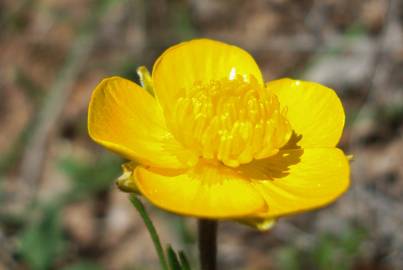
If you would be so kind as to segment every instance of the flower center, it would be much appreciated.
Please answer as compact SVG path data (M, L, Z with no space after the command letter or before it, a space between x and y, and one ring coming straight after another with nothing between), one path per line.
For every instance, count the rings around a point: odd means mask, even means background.
M292 130L285 116L285 110L280 110L280 105L276 96L260 85L253 76L247 82L239 75L233 79L213 80L207 83L196 82L192 89L186 89L185 94L177 100L172 116L168 122L174 135L186 146L197 152L199 156L207 160L220 161L231 168L250 162L254 159L262 159L275 154L290 138Z

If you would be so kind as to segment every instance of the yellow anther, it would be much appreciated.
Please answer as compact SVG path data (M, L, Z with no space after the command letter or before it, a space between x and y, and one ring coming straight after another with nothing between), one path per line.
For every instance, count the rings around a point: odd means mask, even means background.
M198 82L194 84L193 88L185 90L186 95L178 99L175 105L174 115L169 121L173 133L185 146L194 150L205 159L220 161L230 167L236 167L256 159L264 158L274 153L287 142L291 135L291 128L281 110L276 96L267 91L253 79L246 81L240 75L232 79L215 80L205 84Z

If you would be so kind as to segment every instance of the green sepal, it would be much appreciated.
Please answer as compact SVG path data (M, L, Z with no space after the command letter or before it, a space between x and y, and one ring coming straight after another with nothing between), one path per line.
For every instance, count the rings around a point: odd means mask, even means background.
M120 190L124 192L140 194L139 190L135 182L133 173L136 166L136 163L132 161L133 162L128 162L123 164L122 167L123 172L121 176L117 178L116 183L116 184Z
M266 231L272 228L276 223L276 219L272 218L245 218L236 220L238 222L243 224L254 228L260 231Z
M152 78L148 70L145 66L141 66L137 69L137 73L140 79L141 86L148 92L152 95L154 96L154 91Z

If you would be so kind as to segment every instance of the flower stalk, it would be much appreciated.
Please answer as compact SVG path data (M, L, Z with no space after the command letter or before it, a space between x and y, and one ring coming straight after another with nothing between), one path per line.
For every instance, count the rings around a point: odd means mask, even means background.
M218 225L216 220L200 219L198 221L198 237L199 251L201 270L216 270L217 243L217 225Z
M130 196L130 200L133 206L136 208L140 215L146 227L149 232L151 238L158 255L162 270L169 270L168 264L160 241L158 234L156 230L141 201L134 194Z

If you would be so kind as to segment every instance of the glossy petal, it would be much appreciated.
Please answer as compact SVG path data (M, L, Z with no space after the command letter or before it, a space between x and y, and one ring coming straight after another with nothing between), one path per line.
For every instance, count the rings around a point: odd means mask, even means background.
M261 214L261 217L272 218L317 208L325 205L333 201L343 193L349 187L349 168L348 159L340 149L334 148L323 148L321 149L299 149L283 150L275 156L262 161L254 162L242 168L244 174L255 179L254 183L257 190L259 190L264 197L268 205L268 211Z
M135 172L135 177L137 186L143 195L154 204L159 207L175 213L199 217L212 218L232 218L241 217L266 210L266 204L261 195L254 188L249 181L242 178L237 175L230 169L220 166L205 164L200 164L194 168L185 172L173 173L161 170L157 171L138 166Z
M212 80L217 80L225 78L234 79L238 73L248 80L249 75L253 75L262 86L264 84L260 70L255 61L250 54L240 48L220 42L206 39L197 39L190 41L181 43L170 48L163 53L156 62L153 68L152 76L156 94L165 111L169 111L178 98L183 96L184 91L192 91L196 82L208 83Z
M317 147L332 147L336 146L341 136L344 125L345 117L344 111L341 102L334 91L317 83L286 79L280 79L268 83L267 87L277 95L282 106L288 109L287 117L297 135L302 135L298 145L304 148Z
M90 137L97 142L107 148L131 160L137 160L143 164L159 167L172 168L182 168L193 165L197 160L192 153L183 148L173 137L166 128L165 122L160 108L154 98L143 89L136 84L123 78L116 77L112 77L102 81L94 91L90 102L88 116L88 129Z

